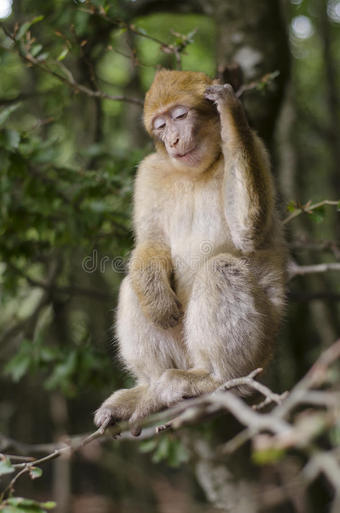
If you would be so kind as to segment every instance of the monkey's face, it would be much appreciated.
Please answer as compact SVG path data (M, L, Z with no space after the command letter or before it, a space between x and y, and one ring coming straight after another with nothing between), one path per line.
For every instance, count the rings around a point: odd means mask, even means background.
M219 142L219 131L212 133L214 129L215 123L195 109L184 105L176 105L159 114L153 119L152 130L155 137L163 143L168 155L176 167L200 167L209 157L212 161L217 151L217 146Z

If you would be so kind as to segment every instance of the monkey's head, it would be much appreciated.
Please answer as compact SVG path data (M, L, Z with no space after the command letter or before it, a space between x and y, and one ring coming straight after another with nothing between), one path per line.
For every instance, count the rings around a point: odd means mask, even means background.
M145 98L144 111L144 123L147 131L154 138L158 152L166 153L176 168L193 168L201 170L207 168L220 152L220 139L219 120L215 106L204 97L205 89L213 83L212 79L203 73L197 72L162 70L156 73L154 80Z

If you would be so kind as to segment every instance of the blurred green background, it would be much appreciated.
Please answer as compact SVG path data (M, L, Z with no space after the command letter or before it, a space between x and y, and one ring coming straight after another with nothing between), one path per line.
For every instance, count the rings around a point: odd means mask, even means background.
M141 1L91 2L64 0L1 0L0 15L4 30L0 31L0 341L0 431L0 450L5 450L7 437L30 444L40 444L92 430L92 413L114 388L131 385L131 380L123 371L115 356L112 325L118 290L133 242L131 222L133 180L138 162L153 148L143 129L141 102L158 66L176 67L173 47L181 54L182 68L216 75L221 41L213 14L196 14L190 3L146 7ZM339 0L287 0L282 3L283 36L290 55L273 55L276 68L263 66L265 74L289 65L280 94L281 110L275 113L275 132L271 129L270 148L283 218L288 215L287 203L340 198L340 171L339 116L340 4ZM62 459L44 468L44 477L34 482L26 477L18 483L18 493L39 500L56 499L59 513L154 512L164 513L213 512L198 476L200 451L193 448L192 438L208 442L222 426L210 421L199 427L146 442L115 442L87 447L71 460ZM287 314L271 369L273 390L287 390L303 375L323 348L335 341L340 331L340 293L339 272L295 278L290 284ZM336 208L329 206L298 217L286 229L293 257L302 265L340 260L340 223ZM262 511L296 512L288 498L279 508ZM251 92L265 104L271 87ZM126 97L118 102L104 95ZM88 91L102 91L103 95L91 95ZM244 7L244 19L248 18L247 2ZM263 29L271 28L268 19Z

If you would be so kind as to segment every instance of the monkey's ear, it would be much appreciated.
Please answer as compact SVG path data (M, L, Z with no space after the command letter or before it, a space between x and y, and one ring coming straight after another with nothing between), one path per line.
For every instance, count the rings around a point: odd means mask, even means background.
M222 81L218 78L216 78L212 81L212 85L222 85Z

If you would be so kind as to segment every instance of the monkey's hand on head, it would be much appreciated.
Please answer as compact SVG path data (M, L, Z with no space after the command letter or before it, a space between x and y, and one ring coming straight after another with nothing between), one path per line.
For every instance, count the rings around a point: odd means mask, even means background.
M217 84L207 87L205 91L205 98L216 103L219 107L220 102L229 100L239 102L231 85L227 83L225 84Z
M228 84L217 84L207 87L205 93L205 98L215 103L218 112L222 123L221 130L222 141L226 141L233 138L242 132L249 135L250 134L250 130L244 109L240 101L237 97L232 86Z

